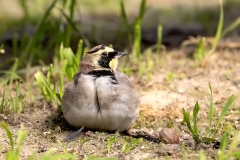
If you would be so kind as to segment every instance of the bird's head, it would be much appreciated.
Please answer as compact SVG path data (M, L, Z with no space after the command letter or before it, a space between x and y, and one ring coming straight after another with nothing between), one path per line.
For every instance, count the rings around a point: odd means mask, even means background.
M105 45L99 45L90 49L89 51L83 59L81 63L81 72L86 73L93 70L108 70L115 71L117 67L118 63L118 58L122 57L128 54L121 52L115 51L115 50Z

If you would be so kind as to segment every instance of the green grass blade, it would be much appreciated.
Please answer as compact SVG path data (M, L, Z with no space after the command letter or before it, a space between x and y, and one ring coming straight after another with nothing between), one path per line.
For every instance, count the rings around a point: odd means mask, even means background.
M205 38L203 37L201 37L199 41L196 49L193 56L196 63L199 63L197 62L202 61L205 56L206 52L204 48L204 42Z
M19 101L19 94L20 86L20 82L18 82L16 90L16 94L14 104L14 110L17 114L18 113Z
M69 24L76 33L79 34L85 43L89 48L91 47L90 43L86 37L79 31L75 24L71 19L64 11L65 10L59 9L60 11L63 15Z
M185 111L184 107L182 110L184 121L186 123L189 130L193 135L194 133L190 123L190 112L189 111Z
M193 129L193 133L194 131L195 136L198 136L197 119L197 116L200 109L200 107L198 103L198 101L195 105L194 109L193 110L193 125L194 123Z
M201 141L205 143L211 143L216 141L218 140L213 138L207 137L201 137Z
M27 55L27 54L31 53L33 49L34 49L36 45L38 40L41 40L42 35L44 35L43 32L44 34L45 23L56 3L59 0L54 0L48 8L45 13L43 17L40 21L36 32L34 35L33 39L28 44L26 48L23 52L22 56L20 56L19 61L18 67L19 66L20 66L25 63L25 59Z
M67 66L65 66L64 71L64 75L66 74L69 81L71 81L75 73L77 73L79 69L79 64L78 66L79 61L77 59L74 55L71 49L72 48L64 48L62 44L61 46L60 49L60 57L62 62L66 62L64 61L67 60ZM62 70L63 72L63 67Z
M162 33L163 29L162 25L159 25L158 28L158 33L157 46L157 54L161 53L160 52L161 47L162 43ZM157 61L158 61L158 60L157 59Z
M118 131L115 135L108 140L107 148L107 152L110 153L110 149L113 143L117 140L118 133Z
M72 29L70 26L67 26L67 28L65 32L64 31L65 35L64 33L64 40L63 38L64 42L65 47L66 46L70 46L71 41Z
M53 66L54 65L50 64L49 70L47 74L48 84L51 84L51 77L53 70Z
M81 39L78 44L78 47L76 55L77 65L79 68L80 66L80 62L83 57L83 42Z
M16 74L19 62L19 61L16 57L15 62L12 67L11 70L11 72ZM14 76L11 76L10 79L10 88L12 88L13 80L14 80Z
M14 147L13 136L11 131L9 129L6 123L2 122L0 122L1 127L5 130L8 138L10 142L11 148L13 151Z
M23 81L23 79L16 73L12 71L4 71L0 70L0 73L9 74L13 79L17 79ZM10 88L11 88L11 87L10 86Z
M14 150L8 150L6 156L6 160L19 160L19 157Z
M121 16L123 20L125 25L127 28L128 35L129 41L131 44L132 42L132 37L131 28L129 24L127 16L124 5L124 1L122 0L120 0L120 5L121 9L120 7L121 11Z
M209 84L210 94L210 102L209 115L209 130L210 130L212 126L213 114L213 101L212 92L212 88L210 83L207 84Z
M70 17L72 21L73 19L73 18L76 5L77 7L76 0L71 0L70 9L69 7L70 13Z
M50 85L47 80L47 79L43 74L43 73L39 71L33 76L35 76L35 80L36 79L38 84L45 99L45 100L49 101L50 100L55 100L55 95L54 90L53 92Z
M64 60L64 48L63 43L61 43L59 53L61 62L62 61Z
M219 125L222 121L228 110L236 98L236 96L232 95L228 98L228 100L223 109L220 115L216 125L216 127L217 129Z
M228 152L229 155L234 153L236 151L240 141L240 132L238 132L240 131L236 132L234 136L231 144L230 145Z
M229 137L228 139L229 133L227 132L226 131L222 137L220 145L220 148L219 148L222 153L224 154L227 146L228 146L229 142Z
M240 158L240 150L235 151L234 153L230 154L236 158Z
M20 155L20 150L22 146L24 141L26 138L28 134L28 131L26 130L20 130L18 133L17 143L16 152L17 155Z
M5 105L6 105L5 100L5 93L6 91L4 89L2 96L0 107L1 112L0 113L4 113Z
M65 39L64 37L65 44L64 42L65 46L69 46L70 45L72 30L71 24L70 26L69 24L65 33ZM71 0L69 8L70 14L69 19L72 23L73 21L74 12L76 5L76 0Z
M122 148L123 153L127 153L135 146L141 143L142 142L142 138L137 138L139 139L136 139L130 142L129 144L127 143L123 149Z
M199 160L207 160L206 154L205 154L203 150L200 150L199 156Z
M224 29L222 33L221 38L223 38L228 34L238 27L240 24L240 17L238 18L232 23L231 24L231 25Z
M64 60L61 72L60 84L59 93L61 97L63 96L64 88L64 83L63 85L64 81L64 77L66 72L66 68L68 63L68 60Z
M61 154L51 155L45 155L41 156L39 160L53 160L68 159L75 159L77 158L73 155L75 154L63 153L59 153Z
M136 23L134 27L134 54L135 52L134 58L138 58L139 60L141 53L141 28L139 24L140 23Z
M223 5L222 0L220 0L220 15L218 25L217 31L215 37L212 48L210 52L210 54L214 54L212 53L216 50L217 46L218 43L221 38L222 28L223 30L224 15Z
M128 20L125 9L124 5L124 1L122 0L120 0L121 14L121 16L124 22L127 27L128 30L130 26Z
M142 23L143 17L145 13L146 5L146 0L142 0L141 2L140 11L139 17L141 22L139 23Z

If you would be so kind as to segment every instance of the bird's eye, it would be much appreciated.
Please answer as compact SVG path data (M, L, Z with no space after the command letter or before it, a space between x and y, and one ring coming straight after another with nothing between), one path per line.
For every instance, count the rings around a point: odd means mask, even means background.
M107 52L103 52L102 55L103 57L107 57L108 53L107 55Z

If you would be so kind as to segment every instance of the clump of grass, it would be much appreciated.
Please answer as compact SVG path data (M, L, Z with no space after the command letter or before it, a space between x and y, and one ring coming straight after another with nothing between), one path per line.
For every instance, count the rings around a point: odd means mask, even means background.
M123 141L122 152L126 154L127 153L133 148L137 145L141 143L142 142L142 138L137 138L139 139L135 139L130 142Z
M161 24L158 27L158 35L157 44L153 46L148 48L144 51L142 53L141 48L141 30L143 19L145 13L146 7L146 0L142 0L141 3L138 16L135 19L133 24L129 24L129 23L124 6L123 0L120 0L121 14L125 27L126 26L130 44L132 47L130 58L135 65L139 78L142 78L143 75L147 75L149 81L150 80L152 76L154 63L155 61L158 65L160 61L160 51L162 47L162 32L163 28ZM125 65L123 69L127 74L129 74L136 69L131 69L129 68L130 66L129 65ZM152 55L153 51L153 47L155 47L156 51L156 59L154 62ZM132 37L131 28L133 31L133 35ZM133 68L135 67L131 66ZM146 59L144 58L147 57Z
M17 113L21 113L23 111L24 107L24 100L25 96L26 95L22 96L20 94L21 85L19 81L17 84L16 90L16 94L14 98L11 96L10 103L12 104L14 112Z
M20 159L20 155L21 149L28 134L28 130L24 129L22 125L21 129L18 131L17 142L16 146L15 146L12 132L10 130L7 124L3 122L0 122L0 126L4 129L9 140L9 143L11 147L7 152L5 156L5 159L8 160L18 160ZM62 153L54 154L54 150L52 149L49 150L38 159L42 160L46 160L59 159L76 159L75 155L74 154L66 153ZM34 155L29 156L28 159L34 159L35 155L35 153L32 154Z
M205 41L205 37L201 37L197 45L197 47L193 55L194 61L195 59L195 64L198 65L199 65L199 63L203 60L207 53L205 48L204 45Z
M9 101L6 100L5 95L6 91L4 90L1 98L0 99L0 113L4 113L6 105L7 105Z
M66 61L66 66L62 67L63 68L62 71L64 73L66 73L66 75L69 81L71 81L75 73L77 73L79 68L79 60L81 59L77 59L73 53L71 49L72 48L64 48L62 44L60 47L60 58L62 62ZM61 75L64 76L64 74Z
M139 11L139 15L135 18L135 20L133 24L129 24L129 23L124 6L123 0L120 1L121 12L121 16L125 25L126 26L129 38L129 40L132 46L132 50L131 53L130 58L136 65L138 69L138 74L140 78L144 75L148 75L147 76L150 81L152 74L153 63L152 58L152 50L149 49L145 51L147 52L142 53L141 50L141 29L144 13L145 15L146 4L146 0L142 0L141 3ZM128 74L130 74L132 70L128 67L130 67L129 65L125 65L123 70ZM161 46L161 26L159 27L158 46ZM147 59L145 62L144 59L145 53L147 57ZM133 36L132 38L131 28L133 28ZM133 38L134 36L134 40Z
M240 17L235 20L232 24L224 29L223 30L224 16L224 12L222 0L219 1L220 7L220 13L217 30L215 34L215 36L213 42L210 42L213 44L211 44L212 46L210 50L208 50L204 47L205 41L206 43L206 39L205 37L201 37L199 41L196 49L194 53L194 59L197 65L205 66L207 61L209 60L209 59L214 53L220 40L224 37L229 33L235 29L236 27L240 25Z
M134 147L142 142L142 138L137 138L139 139L135 139L129 142L125 141L126 140L121 140L122 142L122 152L125 154L131 151ZM117 141L119 136L119 132L115 132L117 133L113 136L109 138L108 137L107 152L110 153L111 146Z
M192 122L193 120L193 127L191 124L190 115L190 111L185 111L185 109L183 109L183 113L184 121L186 124L188 129L196 143L207 142L205 143L210 143L214 141L216 141L216 134L220 129L220 127L219 126L227 112L236 98L236 96L232 95L229 97L219 117L218 118L217 122L214 126L213 123L213 117L214 113L212 95L212 89L210 83L209 84L210 92L211 94L209 112L209 126L207 130L205 135L200 135L198 131L199 131L199 129L197 123L197 116L200 109L198 102L197 101L193 110L193 117Z
M113 143L115 143L115 141L116 141L119 134L117 131L116 133L112 138L111 136L108 140L107 148L107 152L110 153L110 150Z
M203 37L201 37L199 41L196 49L194 53L194 59L197 65L205 66L206 64L206 63L215 51L217 47L218 43L220 40L222 36L223 25L224 19L224 12L223 7L222 0L219 1L220 7L220 13L218 25L214 40L212 44L212 46L210 50L208 52L204 47L205 38Z
M52 18L52 12L59 4L57 0L52 1L42 17L38 18L37 27L35 34L31 37L27 35L20 36L16 34L12 41L12 58L11 58L3 64L0 65L0 68L8 64L14 62L10 70L12 73L0 71L0 72L5 74L5 79L10 79L10 84L14 79L18 79L17 75L19 69L25 67L26 69L26 76L27 82L31 78L29 72L32 65L35 65L42 61L48 63L50 62L48 58L50 53L55 52L55 55L58 55L59 51L59 46L62 42L67 48L71 44L71 40L73 35L77 34L83 39L82 44L83 42L89 47L91 46L85 36L81 33L74 22L74 13L76 9L77 4L77 0L70 0L68 5L67 1L61 2L62 5L61 8L57 8L61 11L59 18ZM24 0L20 3L25 15L23 21L30 21L28 11L29 9L27 4ZM5 51L1 48L4 46L0 46L0 51ZM69 14L65 13L69 10ZM76 53L81 53L80 51Z
M240 158L240 151L238 147L240 140L240 132L235 131L234 136L231 143L230 142L230 137L229 139L230 135L228 130L223 136L221 140L220 146L217 156L219 160L223 160L238 159Z
M62 61L62 65L59 70L60 70L60 76L59 80L55 81L51 80L51 75L53 75L53 65L50 65L49 70L47 74L47 78L41 71L38 71L35 75L35 77L41 90L42 95L43 95L45 100L48 101L52 101L58 104L61 104L61 100L64 92L64 76L66 75L68 79L68 81L71 81L74 75L78 72L79 68L80 60L83 56L82 55L82 40L80 40L79 43L76 56L75 56L70 48L66 47L66 49L62 44L60 47L60 62L57 57L56 60L56 65L61 63Z
M16 113L22 113L24 109L25 103L25 95L21 95L20 90L21 92L21 82L19 81L17 81L15 93L15 96L12 96L10 92L6 88L6 86L4 87L5 89L4 89L2 97L0 97L0 113L7 113L9 111L14 111Z
M45 77L45 75L40 71L38 71L35 75L35 77L39 86L39 87L41 90L42 95L43 95L45 100L48 101L55 101L55 103L58 97L55 95L59 93L56 91L56 87L55 85L52 87L51 81ZM51 74L50 70L48 74ZM61 100L60 98L59 101Z
M14 145L13 135L11 131L9 129L7 125L3 122L0 123L1 126L5 131L9 140L9 141L11 148L7 151L6 155L6 159L9 160L15 160L19 159L20 153L21 148L25 139L27 137L28 131L26 130L21 129L20 131L19 129L17 142L16 149Z
M140 61L142 61L138 63L139 67L138 74L139 78L142 78L143 75L147 75L149 81L150 79L151 81L153 69L154 63L152 59L153 58L152 55L152 51L151 49L147 49L144 53L144 54L139 57L141 58Z
M175 75L175 73L173 72L169 72L167 75L166 80L167 84L170 84L173 79Z
M208 54L208 55L212 55L215 51L217 47L219 41L220 41L222 33L224 18L224 13L222 0L219 1L220 5L220 13L218 25L217 30L215 36L215 37L212 48L211 49Z

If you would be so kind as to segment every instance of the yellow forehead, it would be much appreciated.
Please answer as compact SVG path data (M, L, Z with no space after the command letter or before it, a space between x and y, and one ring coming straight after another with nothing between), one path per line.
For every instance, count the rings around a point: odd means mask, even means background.
M105 47L105 49L100 50L92 54L102 54L104 52L113 52L115 50L109 47Z

